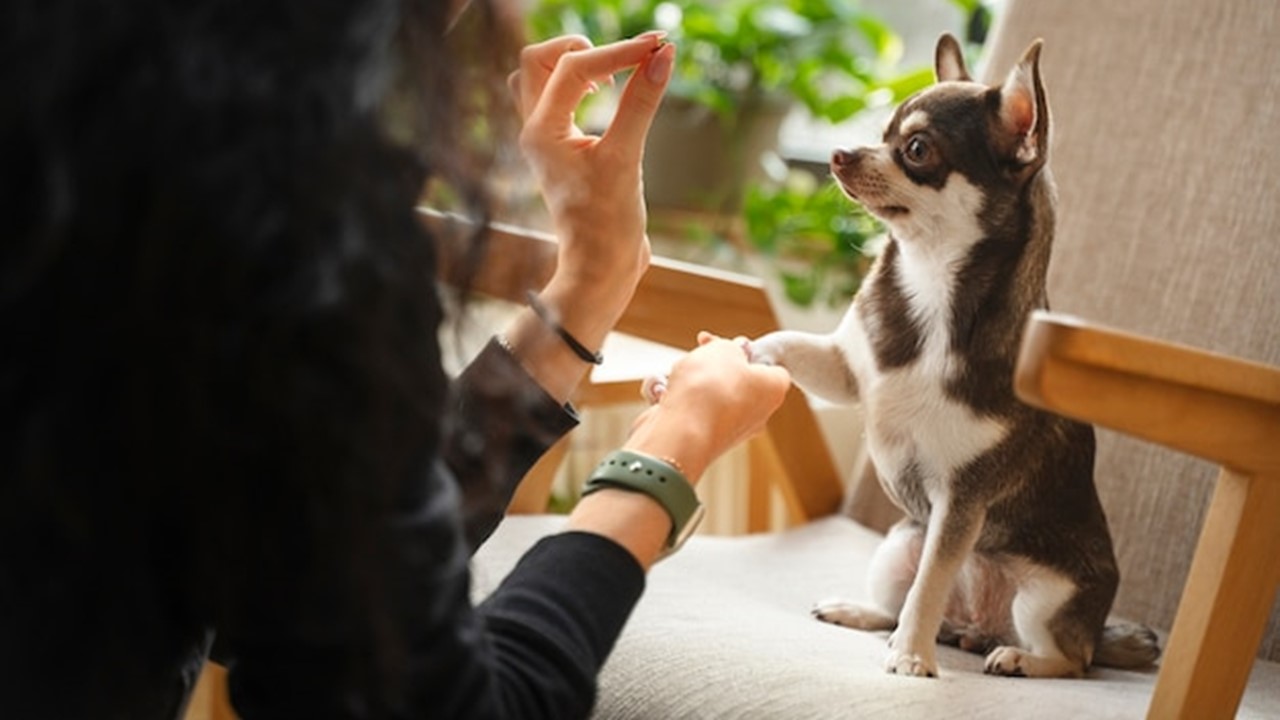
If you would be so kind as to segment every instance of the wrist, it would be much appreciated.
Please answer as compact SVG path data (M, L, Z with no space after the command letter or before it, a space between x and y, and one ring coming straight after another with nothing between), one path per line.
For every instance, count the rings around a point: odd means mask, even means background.
M676 466L667 461L644 453L621 449L606 455L590 475L583 489L583 498L605 490L624 490L647 496L663 508L670 521L667 538L660 557L675 552L696 529L705 511L692 486Z
M573 275L558 270L542 291L532 299L536 306L527 307L517 315L502 333L507 348L548 393L561 402L567 402L582 378L597 361L606 338L621 317L635 290L635 282L586 282L574 279Z
M529 307L548 329L555 333L564 343L580 360L595 365L602 365L603 359L600 351L587 348L570 332L561 323L557 313L546 306L536 293L529 291L527 297Z
M672 528L672 520L662 505L650 496L620 488L606 488L580 498L568 520L567 529L597 534L611 539L627 549L646 570L657 560L662 553Z
M651 414L636 426L631 434L622 445L622 449L643 453L660 459L678 468L690 483L696 484L715 457L710 435L703 426L689 422L665 412L661 405L651 409Z
M616 235L611 235L607 243L600 242L600 228L591 228L590 235L568 231L559 233L562 250L557 261L556 271L541 294L556 297L563 295L575 302L589 302L594 306L613 309L619 316L630 301L638 284L650 265L651 251L647 236L641 231L633 238L631 232L623 231ZM572 246L574 250L563 249Z
M607 335L612 331L622 316L634 293L634 283L608 281L603 283L599 277L593 282L573 282L557 275L538 295L540 302L556 319L561 327L591 352L599 352Z

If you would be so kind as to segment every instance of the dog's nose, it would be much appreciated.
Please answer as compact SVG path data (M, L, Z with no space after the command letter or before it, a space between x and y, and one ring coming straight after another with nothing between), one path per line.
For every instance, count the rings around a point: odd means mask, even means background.
M846 167L855 164L858 159L858 155L857 151L842 148L838 148L833 151L831 162L834 167Z

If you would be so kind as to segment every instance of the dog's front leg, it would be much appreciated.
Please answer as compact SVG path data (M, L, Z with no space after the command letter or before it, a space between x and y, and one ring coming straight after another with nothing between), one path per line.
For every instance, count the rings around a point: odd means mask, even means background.
M825 335L796 331L784 330L770 333L750 342L748 347L752 361L782 366L790 372L794 383L806 392L834 403L850 404L858 400L858 386L851 358L836 334Z
M933 677L937 676L936 643L946 606L960 568L973 549L982 528L984 517L981 507L962 507L945 499L935 502L930 513L919 569L905 600L895 632L890 637L890 652L886 662L886 670L891 673Z

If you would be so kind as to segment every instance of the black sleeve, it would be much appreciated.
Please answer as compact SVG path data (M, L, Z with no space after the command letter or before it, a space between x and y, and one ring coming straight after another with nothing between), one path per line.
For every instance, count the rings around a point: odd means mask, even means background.
M378 521L378 551L365 562L378 594L355 608L333 591L333 580L344 572L335 559L314 554L282 575L266 579L252 615L226 634L234 658L229 678L233 702L244 720L281 717L336 718L378 716L428 718L586 718L594 702L597 675L644 587L644 571L626 549L607 539L589 533L566 533L543 539L526 554L496 591L477 608L471 601L470 555L499 522L519 479L547 447L577 423L573 411L550 398L502 347L492 342L454 383L442 456L417 474L393 511Z
M503 516L520 480L546 450L579 422L571 406L558 404L527 373L515 358L495 341L491 341L453 383L448 414L449 424L444 430L443 457L460 484L466 542L472 552L492 533Z
M324 580L303 575L278 580L287 592L302 601L264 604L277 609L236 633L229 679L233 703L244 720L281 717L346 718L377 716L416 718L575 718L588 716L595 700L596 677L645 585L643 569L623 547L599 535L573 532L551 536L534 545L504 581L478 608L471 604L469 558L458 513L460 494L446 467L438 464L425 481L426 492L387 520L383 556L376 559L389 579L387 600L379 603L371 629L352 624L352 614L323 594ZM373 686L352 670L352 657L375 656ZM390 654L376 637L392 627L396 633Z
M543 539L530 550L504 582L478 609L498 676L503 717L537 717L560 718L587 717L593 707L598 674L644 588L645 574L627 550L603 537L587 533L565 533Z

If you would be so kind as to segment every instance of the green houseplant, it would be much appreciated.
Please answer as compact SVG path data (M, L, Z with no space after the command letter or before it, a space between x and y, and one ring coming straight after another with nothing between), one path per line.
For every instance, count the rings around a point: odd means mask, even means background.
M695 101L730 116L761 96L787 97L802 102L814 116L838 123L866 106L868 93L883 86L883 74L901 55L901 42L896 34L853 0L602 0L541 0L532 7L528 21L533 35L539 39L565 33L582 33L596 42L607 42L656 28L666 30L670 39L682 48L668 95Z
M600 44L658 27L679 47L674 78L650 136L645 168L650 204L736 214L747 182L762 176L759 157L775 147L781 121L797 102L816 118L839 123L875 102L891 102L927 84L930 74L920 71L898 76L889 75L901 52L899 36L853 0L542 0L532 7L527 20L534 40L566 33L581 33Z
M752 186L747 190L742 211L747 237L752 247L771 259L780 279L786 299L797 305L806 307L819 303L834 306L846 304L858 288L879 246L876 240L885 234L882 224L846 197L832 180L821 181L805 171L793 171L784 183Z

